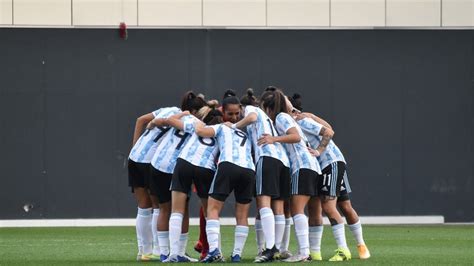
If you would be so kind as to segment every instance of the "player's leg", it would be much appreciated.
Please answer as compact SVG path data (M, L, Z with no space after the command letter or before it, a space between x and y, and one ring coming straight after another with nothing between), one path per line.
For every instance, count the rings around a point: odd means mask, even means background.
M291 180L290 169L284 166L283 162L279 162L279 190L280 198L274 198L272 202L272 208L275 214L275 244L279 252L279 259L287 259L293 255L288 251L289 243L290 232L291 222L291 214L289 206L289 201L291 193Z
M309 235L310 251L311 259L317 261L322 260L321 249L321 243L323 232L323 225L322 208L320 198L316 196L311 198L308 204L309 226Z
M320 184L320 195L323 211L330 221L334 237L338 247L334 256L329 261L339 261L351 259L351 255L349 249L348 249L345 235L344 222L340 214L337 209L337 197L340 193L342 179L345 171L345 164L341 162L335 162L323 169L322 180Z
M370 257L370 253L365 243L363 236L362 226L359 217L357 213L354 209L349 198L349 194L346 194L338 198L337 204L339 208L345 217L350 230L354 237L357 242L358 251L360 259L367 259Z
M290 205L290 199L288 199L284 201L284 205L285 225L285 230L283 235L281 247L280 251L280 255L281 259L285 259L291 257L292 255L290 251L289 252L289 247L291 232L291 221L292 221Z
M155 258L159 258L161 254L160 247L159 249L158 232L158 219L160 211L159 206L159 202L157 197L150 194L150 192L148 189L147 193L149 194L151 202L152 202L153 214L152 222L151 227L153 238L153 257Z

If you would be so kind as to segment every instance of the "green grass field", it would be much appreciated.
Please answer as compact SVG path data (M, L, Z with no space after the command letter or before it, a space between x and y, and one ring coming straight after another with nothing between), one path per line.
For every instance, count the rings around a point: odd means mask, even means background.
M93 227L91 228L0 228L0 265L50 265L103 264L112 265L119 264L123 265L142 264L134 261L136 256L135 228L131 227ZM364 226L364 233L365 239L373 257L368 260L362 261L358 259L355 243L350 232L346 228L346 236L354 258L347 262L339 262L341 264L362 265L377 265L381 264L404 265L438 265L443 264L462 265L474 265L474 225L442 225L440 226ZM323 258L327 260L333 253L335 245L330 228L326 225L322 245ZM230 255L233 245L233 226L222 226L222 241L223 251L226 256ZM256 253L255 236L252 228L245 247L243 264L251 263ZM190 239L187 252L196 258L197 254L191 249L198 235L198 227L191 227L190 232ZM292 231L291 250L295 251L296 243ZM313 264L333 264L338 262L311 262ZM285 264L278 262L279 265Z

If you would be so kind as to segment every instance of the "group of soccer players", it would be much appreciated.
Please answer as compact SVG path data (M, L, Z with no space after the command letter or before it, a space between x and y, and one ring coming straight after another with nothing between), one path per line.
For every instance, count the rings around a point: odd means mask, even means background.
M204 96L189 91L184 94L180 107L163 107L137 118L133 140L133 145L128 162L129 184L138 202L136 225L138 248L137 260L147 261L154 260L165 262L197 262L185 253L188 240L189 217L188 204L190 193L194 189L201 200L200 238L194 249L201 251L200 261L205 263L220 262L224 260L220 245L221 240L219 215L229 194L234 192L236 225L233 251L229 259L233 262L240 262L249 230L248 215L251 202L255 198L257 210L255 225L258 251L255 263L263 263L279 260L290 262L301 262L313 260L322 260L321 245L324 213L330 221L337 248L330 261L342 261L351 259L351 254L346 243L344 221L339 211L346 217L346 221L358 244L359 258L366 259L371 256L363 240L361 223L349 200L350 188L346 172L346 162L341 152L332 139L334 132L328 123L314 114L302 112L299 94L289 98L279 88L269 86L257 100L250 88L240 100L232 90L226 91L220 107L217 100L206 101ZM298 249L294 256L289 250L291 220L294 225Z

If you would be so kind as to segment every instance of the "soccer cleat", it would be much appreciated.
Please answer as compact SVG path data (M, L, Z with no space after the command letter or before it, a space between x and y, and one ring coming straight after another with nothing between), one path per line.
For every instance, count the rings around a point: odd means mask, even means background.
M257 257L254 262L257 263L264 263L273 261L275 256L278 252L278 250L274 245L272 249L265 249L262 253L262 255Z
M322 256L320 251L311 251L310 254L311 260L314 261L322 261Z
M159 261L161 260L159 256L152 254L142 254L140 260L141 261ZM138 261L138 256L137 259Z
M351 254L349 249L341 248L337 248L339 249L335 250L336 254L331 258L330 257L329 261L341 261L350 260L351 258Z
M231 256L231 261L232 263L236 263L241 262L241 256L238 254L234 254L236 255Z
M293 256L293 254L289 251L282 251L279 255L279 259L282 260L288 259L289 258Z
M208 252L209 251L203 251L200 256L199 262L200 261L201 261L207 256Z
M160 261L162 261L162 262L168 259L169 255L161 254L160 257Z
M302 262L311 261L311 257L308 255L296 254L298 255L294 255L287 259L283 260L283 262L287 262L291 263L298 262Z
M195 259L193 259L185 255L185 256L176 255L174 254L175 255L171 255L165 260L161 262L166 263L179 263L184 262L182 263L191 262L197 262L197 260Z
M205 263L222 262L223 260L223 258L221 253L219 249L217 248L207 254L207 256L200 262Z
M185 253L184 257L189 261L187 262L196 263L194 262L199 262L199 260L191 257L186 253Z
M366 245L365 244L361 244L357 246L359 255L360 260L361 259L367 259L371 257L369 256L371 256L369 251Z
M203 245L201 241L197 241L195 245L194 246L194 250L199 253L202 253L203 251Z

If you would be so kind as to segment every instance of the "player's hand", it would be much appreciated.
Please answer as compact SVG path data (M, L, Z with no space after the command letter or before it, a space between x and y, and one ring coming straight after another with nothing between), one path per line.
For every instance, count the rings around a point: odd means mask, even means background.
M190 115L190 112L187 110L185 111L184 111L181 113L183 117L184 116Z
M274 137L268 134L264 134L258 139L257 143L259 146L267 144L273 144L275 141Z
M156 125L155 125L153 120L149 122L146 127L147 130L150 130L156 127Z
M317 150L313 149L309 147L308 146L308 150L312 156L317 157L321 156L320 155L320 152Z
M224 125L230 128L232 128L233 125L234 124L228 121L223 123L225 124Z
M302 113L296 113L295 116L295 120L298 121L308 117L306 114Z

